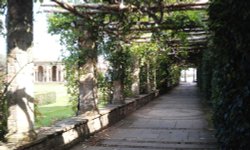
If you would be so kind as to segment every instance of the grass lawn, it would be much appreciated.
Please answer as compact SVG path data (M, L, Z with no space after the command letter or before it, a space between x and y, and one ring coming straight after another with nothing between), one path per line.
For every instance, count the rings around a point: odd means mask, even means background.
M39 94L49 92L55 92L56 94L56 102L51 104L43 105L38 105L37 109L40 114L40 115L37 116L36 121L37 119L35 127L38 128L44 126L48 126L52 125L56 121L66 118L67 118L74 115L74 111L73 111L69 102L69 97L67 93L67 88L61 83L36 83L35 86L35 94Z

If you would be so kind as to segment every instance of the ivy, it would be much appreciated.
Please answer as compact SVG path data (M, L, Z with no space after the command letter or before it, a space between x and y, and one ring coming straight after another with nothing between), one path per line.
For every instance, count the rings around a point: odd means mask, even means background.
M8 111L7 104L6 87L6 83L5 79L6 77L5 73L0 70L0 116L1 120L0 125L0 141L4 139L4 136L7 132L7 121Z
M207 99L213 103L214 113L213 119L216 130L216 135L221 149L249 149L250 131L250 104L249 100L250 96L250 69L249 65L250 61L250 54L249 50L250 48L249 42L250 36L250 12L249 10L250 2L244 1L212 0L209 9L209 25L212 35L210 45L208 50L204 51L202 65L202 72L203 78L201 84L201 86L206 95Z

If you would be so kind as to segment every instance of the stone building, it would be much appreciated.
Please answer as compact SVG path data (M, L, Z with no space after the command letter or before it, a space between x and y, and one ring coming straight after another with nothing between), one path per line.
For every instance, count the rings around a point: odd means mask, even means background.
M57 61L34 61L34 74L33 72L34 77L34 81L37 82L64 82L65 80L65 66L61 63L63 62Z

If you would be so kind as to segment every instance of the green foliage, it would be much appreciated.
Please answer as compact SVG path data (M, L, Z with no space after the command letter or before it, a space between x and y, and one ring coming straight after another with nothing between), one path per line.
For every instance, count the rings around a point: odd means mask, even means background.
M205 93L206 91L206 97L212 101L214 108L214 124L217 132L217 136L221 149L249 149L250 131L250 100L249 102L250 94L250 50L249 40L250 38L250 13L249 9L250 3L249 1L216 0L212 0L209 9L210 25L209 25L212 32L212 37L211 44L208 50L204 52L203 57L201 74L204 75L202 82L202 88Z
M78 68L80 64L84 64L86 58L92 52L79 46L79 38L87 31L91 32L96 43L99 51L110 63L109 74L112 78L112 80L121 80L124 85L124 94L128 96L131 95L131 88L132 80L130 75L132 71L133 58L136 56L140 58L140 64L142 68L141 79L141 84L144 84L147 80L145 77L145 64L147 64L151 67L149 80L150 79L152 83L156 77L158 82L163 87L168 83L174 84L178 82L179 74L179 62L174 58L170 56L171 50L165 40L179 40L184 46L187 42L187 35L183 30L184 28L199 27L203 25L201 20L205 13L200 11L174 12L161 14L161 13L148 10L141 12L133 12L133 15L129 14L132 12L126 12L106 14L93 14L88 18L79 18L73 15L57 14L49 18L50 26L49 31L53 34L61 34L61 43L66 46L67 51L67 55L64 60L66 65L67 78L69 90L76 102L78 95L78 81L79 75ZM159 30L152 31L152 38L150 42L140 44L129 41L132 37L137 36L139 37L145 35L142 31L133 32L130 28L150 27L156 27L156 25L138 25L137 22L153 22L151 21L159 22ZM167 4L177 3L179 1L173 0L166 0L161 2L157 2L148 0L144 1L137 1L129 0L124 3L135 5L139 7L156 6L162 3ZM102 75L100 75L98 81L99 90L101 90L99 97L105 100L110 90L113 90ZM178 59L187 58L190 54L184 49L180 49L178 45L174 50ZM185 0L184 2L190 2L193 0ZM106 1L99 1L105 3L109 3Z
M213 59L212 47L209 47L208 49L203 52L202 63L201 70L201 74L199 76L201 77L200 82L202 83L199 83L201 87L200 88L203 93L206 100L210 103L211 103L211 100L210 100L212 92L212 82L211 82L213 74L212 70L215 65L213 61L214 57Z
M81 49L80 50L78 41L81 35L80 34L79 30L75 27L77 19L77 17L70 15L59 14L55 14L50 16L49 17L49 33L54 34L59 34L60 36L60 40L61 44L66 46L66 49L64 50L66 55L63 55L63 61L65 65L66 74L66 78L65 78L67 82L68 92L70 96L70 100L72 104L72 108L76 113L77 109L79 94L79 75L78 70L79 64L85 63L85 59L79 59L84 55L85 51Z
M171 80L171 84L174 85L178 84L179 82L181 69L178 65L174 64L175 65L171 65L170 70L169 68L170 71L170 75L169 73Z
M7 122L8 112L7 103L6 88L6 84L5 80L4 80L6 76L5 75L3 71L4 70L0 70L0 121L1 119L0 124L0 140L1 142L4 138L4 136L7 132Z
M0 0L0 16L3 15L4 12L6 7L6 0ZM0 36L2 34L3 26L3 20L0 20Z
M178 84L179 82L181 67L179 64L175 64L167 55L164 55L159 58L158 58L157 62L159 62L157 68L157 83L158 89L159 89L163 92L168 89L174 85Z
M98 91L98 105L102 106L107 104L111 103L111 97L112 85L111 81L108 76L107 74L106 77L103 73L99 72L97 77Z
M129 47L123 44L123 45L116 39L110 37L104 44L105 57L107 61L109 61L110 68L108 73L111 77L112 82L113 81L117 80L121 80L121 81L124 86L124 96L129 96L131 92L130 93L131 78L130 80L131 66L132 61L131 52L129 51Z

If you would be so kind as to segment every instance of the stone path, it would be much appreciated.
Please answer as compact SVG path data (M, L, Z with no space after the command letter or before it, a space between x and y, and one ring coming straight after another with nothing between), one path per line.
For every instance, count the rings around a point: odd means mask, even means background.
M181 84L169 93L158 98L132 114L123 120L111 127L95 135L88 140L80 143L72 148L72 150L158 150L181 149L200 149L204 150L209 149L217 149L213 131L209 128L198 96L196 86L193 84Z

